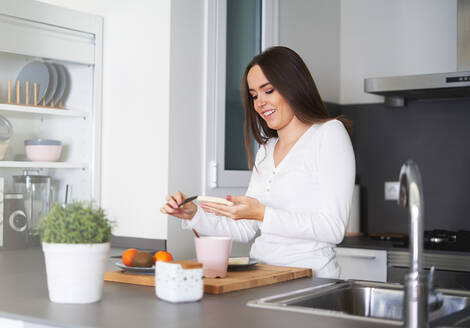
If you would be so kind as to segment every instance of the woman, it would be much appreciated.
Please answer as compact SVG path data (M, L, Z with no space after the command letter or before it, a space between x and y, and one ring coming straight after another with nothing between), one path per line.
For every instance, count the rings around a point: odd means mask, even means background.
M246 196L226 196L234 205L230 206L214 203L203 203L198 206L192 203L177 207L186 197L180 192L167 196L167 203L162 207L161 212L183 219L183 228L194 228L201 234L231 236L234 241L249 242L260 229L260 234L252 245L250 256L266 264L312 268L318 277L338 278L340 270L335 257L334 247L343 239L349 215L355 176L355 158L346 126L348 121L342 118L330 119L312 78L305 64L298 54L286 47L273 47L253 58L246 68L242 81L242 94L245 110L245 140L250 168L252 164L250 144L250 132L261 146L258 150Z

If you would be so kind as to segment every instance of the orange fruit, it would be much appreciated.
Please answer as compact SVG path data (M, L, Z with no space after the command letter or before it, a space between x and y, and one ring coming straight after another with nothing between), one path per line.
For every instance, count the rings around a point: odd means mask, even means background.
M122 259L123 264L127 266L132 266L133 259L134 257L138 252L138 250L131 248L132 249L128 249L123 252L121 257Z
M154 254L154 258L155 262L160 261L166 262L171 261L173 260L173 256L169 252L165 251L158 251L158 252Z

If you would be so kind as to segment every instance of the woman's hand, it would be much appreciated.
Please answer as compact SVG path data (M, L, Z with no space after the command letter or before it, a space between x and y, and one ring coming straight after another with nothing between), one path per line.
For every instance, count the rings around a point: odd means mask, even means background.
M166 196L167 203L160 209L161 213L165 214L169 214L178 218L188 220L192 219L197 211L197 206L192 202L185 204L181 207L178 206L187 198L184 194L178 191L173 194Z
M231 218L235 220L244 219L251 219L261 221L263 221L265 209L265 206L260 203L257 199L251 197L245 196L227 196L227 199L235 204L231 206L224 205L219 203L209 202L201 202L200 205L204 210L209 213L213 213L220 216L225 216Z

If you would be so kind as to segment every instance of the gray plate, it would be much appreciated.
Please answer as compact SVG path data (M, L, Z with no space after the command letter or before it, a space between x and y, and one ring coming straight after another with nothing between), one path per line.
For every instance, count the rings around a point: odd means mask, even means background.
M151 274L155 272L155 266L151 267L129 267L123 264L122 261L120 261L115 263L116 266L128 272L137 273L141 274L142 273Z
M18 75L17 80L21 81L21 87L20 98L21 104L25 104L25 82L28 81L30 86L29 97L29 105L34 103L33 97L34 93L33 83L35 82L38 84L37 101L39 105L46 94L47 90L48 90L50 77L48 68L43 62L39 61L32 61L24 66ZM16 104L16 82L12 87L12 102Z
M258 263L258 261L254 259L250 258L248 264L229 264L228 266L228 270L233 271L241 271L251 269L251 267Z
M256 259L250 258L248 263L246 264L229 264L227 270L230 271L239 271L250 270L255 264L259 263ZM194 259L189 259L192 261L198 262L197 258L192 258Z
M45 62L46 66L48 67L50 76L49 87L46 93L45 97L46 105L49 105L52 99L54 99L54 96L56 92L58 80L58 73L54 64Z
M62 93L59 98L58 95L55 99L55 103L58 105L60 101L61 100L62 100L62 104L65 108L65 104L67 99L70 92L71 82L69 73L67 69L64 65L60 64L56 64L56 68L58 68L58 71L63 82L63 88Z
M65 69L62 65L58 64L53 64L55 67L57 71L58 75L58 79L57 88L54 97L54 103L57 107L59 103L61 98L63 97L67 82L67 78L66 74Z

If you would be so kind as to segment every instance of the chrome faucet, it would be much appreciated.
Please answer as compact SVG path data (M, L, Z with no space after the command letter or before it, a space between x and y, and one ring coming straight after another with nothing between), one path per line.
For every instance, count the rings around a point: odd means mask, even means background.
M442 306L442 295L434 291L433 284L434 268L432 268L430 276L423 269L424 208L423 192L420 172L418 166L411 159L401 166L399 181L399 195L398 204L409 209L410 217L410 241L411 255L410 272L405 275L404 314L404 326L407 328L418 328L429 327L428 318L429 310L436 310Z
M410 215L410 243L412 255L411 258L411 272L422 272L423 251L424 223L424 201L422 191L422 185L420 172L418 166L412 160L408 160L405 164L402 165L399 178L399 195L398 204L404 207L408 207Z

